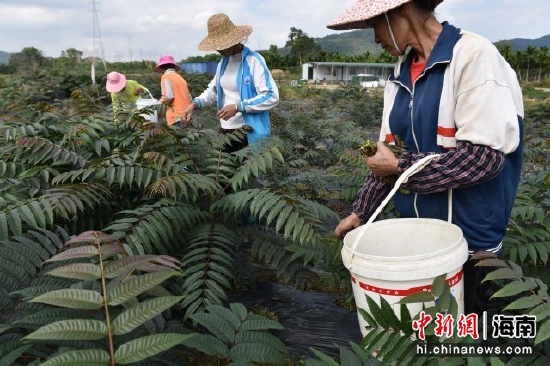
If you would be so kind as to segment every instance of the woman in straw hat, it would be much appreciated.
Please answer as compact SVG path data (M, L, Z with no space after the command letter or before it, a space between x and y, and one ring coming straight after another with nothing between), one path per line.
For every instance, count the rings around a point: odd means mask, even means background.
M377 155L366 159L370 172L353 205L354 212L340 222L334 232L343 237L348 231L361 225L376 209L392 187L379 178L399 175L414 163L426 155L438 153L440 157L410 178L404 186L410 194L396 193L394 204L402 217L422 217L446 220L452 207L452 222L461 228L471 252L484 251L499 254L520 179L522 159L523 109L521 90L515 73L491 42L480 36L454 27L446 22L440 23L432 13L441 0L358 0L351 7L329 24L328 28L339 30L373 28L376 42L399 60L385 87L383 116ZM465 266L465 308L467 313L483 311L488 296L480 284L484 274L468 260ZM392 143L395 135L405 142L407 152L398 158L381 142ZM447 200L452 189L452 201Z
M208 35L200 42L198 49L202 51L217 51L222 55L222 59L219 63L214 77L204 92L193 100L192 104L186 109L185 114L188 122L190 120L194 109L216 103L218 109L217 116L220 120L222 133L230 133L244 126L248 127L247 140L234 144L227 150L230 152L238 150L249 143L253 143L270 136L270 126L269 111L279 103L278 89L263 57L241 43L252 33L252 27L245 25L235 25L226 14L215 14L208 19Z
M111 98L115 121L119 112L123 109L129 110L135 108L135 103L139 96L147 89L136 81L127 79L125 75L121 73L113 71L107 75L106 90L111 93Z
M187 127L187 121L184 117L184 111L191 103L191 96L186 81L181 75L176 72L182 69L174 60L172 56L168 55L162 55L159 60L154 70L162 74L161 79L161 95L160 103L167 106L166 115L167 124L171 126L175 124L180 127Z

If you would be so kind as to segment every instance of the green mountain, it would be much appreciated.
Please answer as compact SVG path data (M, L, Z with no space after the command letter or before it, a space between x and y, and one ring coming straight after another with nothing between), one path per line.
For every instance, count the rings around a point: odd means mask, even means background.
M323 50L328 51L332 51L350 55L359 55L367 52L376 55L382 51L381 47L374 42L374 33L372 29L364 29L351 31L334 33L321 38L315 38L315 42L320 45ZM494 43L497 47L505 44L509 44L513 50L524 51L529 45L537 48L545 46L550 47L550 34L536 39L530 39L516 38L508 40L502 40Z
M515 38L513 39L499 41L494 44L498 47L504 45L509 45L513 50L517 50L521 51L525 50L528 46L532 46L536 48L545 47L543 46L550 47L550 34L536 39Z
M334 33L321 38L315 38L315 42L320 45L323 50L328 51L337 52L343 54L354 55L352 56L364 54L368 52L371 54L376 55L380 54L382 50L380 46L374 42L374 31L371 29L360 29L362 30L357 30L345 32Z
M381 47L374 42L374 32L371 28L351 31L334 33L320 38L313 38L316 44L320 45L321 49L328 52L337 52L343 54L355 56L358 55L362 55L368 52L371 54L376 55L380 54L382 50ZM279 48L279 53L282 55L288 55L290 52L290 47L284 46L286 47Z
M0 52L0 64L6 64L6 66L9 62L9 59L11 55L12 54L7 52L1 51Z

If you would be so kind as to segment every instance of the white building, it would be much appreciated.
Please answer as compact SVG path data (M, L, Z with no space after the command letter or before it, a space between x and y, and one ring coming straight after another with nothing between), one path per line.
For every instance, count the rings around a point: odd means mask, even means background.
M387 78L393 71L395 64L391 63L361 63L339 62L312 62L303 64L302 69L302 80L312 82L320 82L329 84L338 83L347 84L351 82L360 74L368 74L373 75L381 79L386 80Z

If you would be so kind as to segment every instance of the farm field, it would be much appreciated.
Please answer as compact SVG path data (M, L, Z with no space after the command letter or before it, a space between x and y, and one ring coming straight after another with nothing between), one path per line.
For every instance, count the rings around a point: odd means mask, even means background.
M351 212L351 203L367 172L358 148L366 139L376 139L381 116L383 87L363 90L356 86L280 86L281 104L272 112L273 136L254 155L248 148L233 155L220 152L229 137L216 133L218 122L208 107L195 115L192 126L184 130L146 121L136 110L128 111L115 123L102 74L94 87L85 73L46 72L29 75L0 76L0 364L23 365L89 364L184 365L267 364L310 365L374 361L373 351L379 350L378 361L427 364L440 358L414 354L411 320L394 318L383 305L373 306L368 335L362 340L357 329L336 330L334 319L351 318L346 327L355 327L357 318L349 274L340 258L342 242L331 233L338 220ZM500 341L533 348L532 356L452 357L459 364L547 364L550 334L550 307L548 300L550 237L550 96L549 85L543 82L523 84L526 114L524 173L505 241L503 258L480 261L495 268L488 277L500 290L493 296L497 300L489 315L536 316L537 337ZM153 96L159 96L158 76L137 71L131 75L149 87ZM203 90L210 77L190 74L186 78L191 91ZM382 218L395 217L394 209L388 206ZM440 302L425 311L444 311ZM453 311L450 298L445 311ZM324 308L319 301L332 301ZM430 341L439 342L432 333ZM306 315L313 308L315 316Z

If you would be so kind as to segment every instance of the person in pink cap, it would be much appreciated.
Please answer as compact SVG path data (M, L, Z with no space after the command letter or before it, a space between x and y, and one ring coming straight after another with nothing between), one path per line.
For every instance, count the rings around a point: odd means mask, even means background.
M147 90L144 86L133 80L129 80L121 73L113 71L107 75L106 90L111 93L112 106L115 120L118 120L117 116L120 111L124 110L130 110L135 108L135 103L139 96Z
M188 122L184 117L183 111L191 104L191 97L186 81L177 71L182 69L174 60L172 56L168 55L164 55L160 57L154 71L162 73L161 80L161 91L162 95L160 102L167 106L166 115L167 124L172 125L176 124L179 127L187 127Z
M375 40L385 50L399 59L386 83L380 136L376 155L365 159L370 171L353 205L353 212L336 226L335 234L342 237L350 230L359 226L371 216L393 187L384 177L397 177L422 158L432 154L439 154L438 158L410 178L404 185L408 193L398 192L394 197L395 206L402 217L416 217L449 220L461 228L471 253L481 251L499 256L502 250L503 240L520 181L522 166L524 108L521 89L516 74L492 43L484 37L455 27L447 22L439 22L433 12L443 0L358 0L326 27L341 30L373 28ZM490 282L482 283L488 267L475 267L475 260L468 260L464 266L465 312L481 314L487 308L492 290L488 286ZM398 158L383 142L393 143L396 135L404 142L407 152Z

